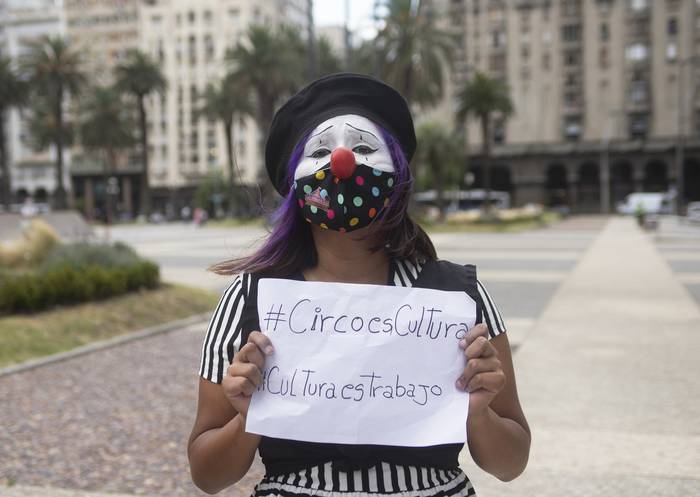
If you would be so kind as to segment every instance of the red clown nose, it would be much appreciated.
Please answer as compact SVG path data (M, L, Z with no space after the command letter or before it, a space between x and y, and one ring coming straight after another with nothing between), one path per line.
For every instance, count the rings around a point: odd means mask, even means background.
M352 151L344 147L338 147L331 153L331 171L335 177L342 179L347 179L352 175L356 167L355 157Z

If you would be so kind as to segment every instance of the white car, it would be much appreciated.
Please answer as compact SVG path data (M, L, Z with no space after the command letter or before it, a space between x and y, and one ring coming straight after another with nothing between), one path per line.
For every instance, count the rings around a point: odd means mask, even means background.
M667 193L652 193L640 192L638 193L632 193L626 196L624 202L618 203L616 209L619 214L635 215L640 208L646 214L665 214L670 213L671 209L670 195Z
M700 224L700 202L691 202L687 205L686 214L686 220L691 223L696 224Z

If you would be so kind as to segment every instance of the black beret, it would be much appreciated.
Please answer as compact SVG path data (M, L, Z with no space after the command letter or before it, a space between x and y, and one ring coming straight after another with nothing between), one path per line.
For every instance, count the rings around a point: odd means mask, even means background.
M324 121L335 116L345 114L356 114L367 118L386 129L396 138L409 162L413 156L416 146L416 138L412 117L407 102L394 88L375 78L365 75L350 73L336 73L318 79L302 89L277 110L270 127L265 148L265 157L266 167L270 178L277 191L285 197L290 186L286 183L287 167L292 151L303 136Z

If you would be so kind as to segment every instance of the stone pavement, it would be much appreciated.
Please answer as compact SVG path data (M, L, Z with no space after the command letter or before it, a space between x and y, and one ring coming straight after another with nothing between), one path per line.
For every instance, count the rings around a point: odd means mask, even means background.
M700 497L700 310L655 249L649 236L642 233L630 219L614 218L610 222L554 296L514 358L520 397L532 431L533 441L530 462L524 475L510 483L502 483L476 468L466 451L461 459L480 497L511 496L599 496L622 497L655 496Z

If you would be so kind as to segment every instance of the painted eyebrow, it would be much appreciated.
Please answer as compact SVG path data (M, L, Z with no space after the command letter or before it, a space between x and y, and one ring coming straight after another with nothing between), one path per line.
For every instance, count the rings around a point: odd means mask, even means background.
M361 129L353 126L349 123L346 122L345 124L350 127L357 131L362 132L360 133L365 133L369 134L375 138L375 139L379 140L374 134L366 130Z
M308 138L310 139L321 134L325 132L333 127L333 125L331 125L326 128L313 135L312 135Z

